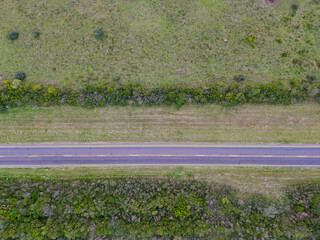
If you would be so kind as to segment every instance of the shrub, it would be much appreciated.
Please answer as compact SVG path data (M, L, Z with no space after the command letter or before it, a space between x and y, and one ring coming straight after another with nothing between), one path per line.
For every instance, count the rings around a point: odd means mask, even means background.
M291 85L293 85L297 84L297 80L295 79L291 79L290 82Z
M26 78L26 74L23 72L16 72L14 75L14 79L17 79L22 81L23 80Z
M299 9L299 4L295 4L297 3L291 5L291 9L295 12Z
M15 31L13 31L9 33L8 32L7 37L8 39L13 41L14 40L15 40L19 38L19 33Z
M113 79L113 81L117 81L116 82L120 80L120 76L115 76Z
M309 100L317 100L320 96L320 85L315 76L309 76L308 81L292 80L289 85L279 81L271 83L258 83L238 84L246 79L244 75L238 75L234 76L235 83L227 83L219 82L205 88L199 87L185 87L170 85L164 85L154 88L149 88L140 84L134 83L128 83L122 84L114 82L101 84L97 82L92 82L77 89L73 89L64 87L40 85L19 80L26 78L24 73L15 74L15 80L0 82L0 104L12 106L21 106L29 104L33 104L41 106L47 106L59 104L74 105L90 107L99 107L109 105L146 104L151 105L172 103L179 106L188 102L192 102L201 104L224 103L240 104L245 103L258 103L289 104L293 102Z
M246 77L242 75L236 75L235 74L234 79L236 82L241 82L246 80Z
M169 179L163 180L152 178L110 178L95 180L32 180L20 179L0 180L0 232L1 240L30 239L198 239L294 239L292 235L301 236L295 239L318 239L319 215L320 184L301 185L284 189L282 196L283 201L272 199L260 194L251 194L245 197L241 196L238 192L227 185L219 185L201 181Z
M104 37L104 32L102 28L101 28L95 31L95 38L98 40L102 40Z
M32 34L34 38L39 38L41 34L41 32L37 31L33 31Z
M312 83L316 83L318 79L318 77L314 75L308 75L307 77L308 81Z
M5 113L9 112L8 111L7 107L3 105L0 104L0 114Z

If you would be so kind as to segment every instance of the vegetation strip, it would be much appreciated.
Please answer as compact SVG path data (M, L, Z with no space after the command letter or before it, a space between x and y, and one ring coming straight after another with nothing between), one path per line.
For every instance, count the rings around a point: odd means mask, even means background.
M148 105L171 104L181 105L192 102L200 104L209 103L237 104L252 103L287 104L298 102L320 100L320 86L319 81L293 82L288 86L282 82L270 83L246 84L238 83L230 84L218 83L208 87L193 88L170 85L166 85L155 88L148 88L140 84L134 84L130 83L122 85L122 84L114 86L107 83L104 84L92 83L77 90L69 88L61 88L20 81L21 80L15 80L11 81L5 81L0 86L0 106L4 112L8 107L29 105L48 106L66 104L68 105L92 107L100 107L108 105L125 105L132 104L139 105L144 104Z
M228 185L210 183L199 180L189 180L145 178L123 178L69 180L37 179L0 179L0 234L3 239L120 239L169 239L177 238L188 239L252 239L256 238L275 239L315 239L320 236L320 210L319 206L320 196L320 182L292 186L282 189L281 201L259 194L252 194L242 198L237 191Z

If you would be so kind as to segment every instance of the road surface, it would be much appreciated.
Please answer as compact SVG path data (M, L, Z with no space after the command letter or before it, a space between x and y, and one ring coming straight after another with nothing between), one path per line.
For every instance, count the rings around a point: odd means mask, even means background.
M0 145L0 167L36 167L74 165L107 165L111 164L144 165L210 165L214 164L227 165L256 165L279 166L297 166L320 167L320 145L302 145L280 144L195 144L156 144L147 143L143 144L44 144L12 145Z

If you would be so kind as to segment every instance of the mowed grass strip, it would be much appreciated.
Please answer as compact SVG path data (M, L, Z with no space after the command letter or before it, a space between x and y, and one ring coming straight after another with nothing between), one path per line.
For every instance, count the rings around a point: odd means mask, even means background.
M136 167L130 166L122 167L118 166L108 167L92 167L88 168L84 167L43 168L21 169L10 169L0 168L0 179L35 179L47 181L53 179L81 180L116 178L147 178L203 180L213 184L226 184L236 189L241 194L245 195L255 193L260 193L266 196L280 197L282 189L290 185L316 182L320 182L320 169L282 168L268 168L258 167L254 168L238 167L214 167L210 166L200 167L162 167L142 166Z
M53 142L221 142L258 143L262 142L269 143L320 143L320 104L305 104L303 105L284 106L264 105L245 105L233 107L224 107L217 105L188 105L179 109L169 106L139 107L111 107L92 109L76 107L54 107L50 108L28 107L11 109L9 114L0 114L0 143L30 143Z

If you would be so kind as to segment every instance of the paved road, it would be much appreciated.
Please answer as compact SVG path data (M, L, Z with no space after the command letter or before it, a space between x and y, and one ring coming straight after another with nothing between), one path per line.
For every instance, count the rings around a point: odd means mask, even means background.
M186 164L211 165L209 164L238 165L303 166L316 167L320 167L320 145L299 145L277 144L258 144L253 145L225 144L34 144L36 145L0 145L0 167L21 167L44 166L79 165L123 164L164 165L171 165L176 164L181 165Z

